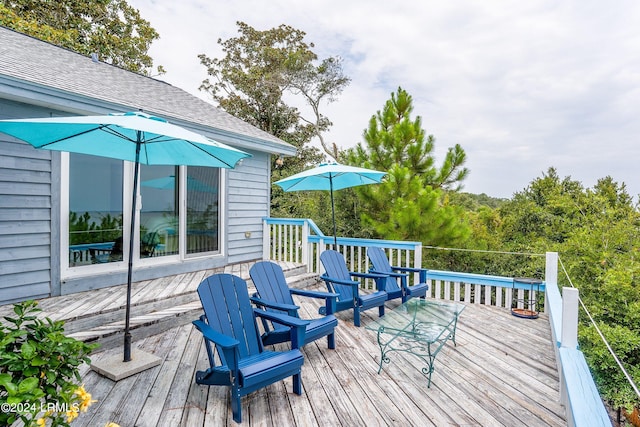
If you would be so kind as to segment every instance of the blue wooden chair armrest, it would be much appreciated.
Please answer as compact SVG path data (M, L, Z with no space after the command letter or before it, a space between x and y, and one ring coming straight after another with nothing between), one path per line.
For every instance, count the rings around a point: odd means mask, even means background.
M388 273L378 273L370 272L366 273L354 272L349 272L351 276L358 277L366 278L379 279L388 277Z
M382 272L374 270L370 270L370 273L373 273L387 276L396 277L405 277L409 275L406 273L386 272Z
M345 280L334 278L324 275L320 276L321 279L329 282L344 285L359 287L359 283L358 281L350 280Z
M291 294L314 298L321 298L325 299L330 298L337 298L339 295L336 293L319 291L315 291L296 289L291 288L290 290Z
M192 322L195 326L203 335L206 339L214 343L224 349L230 349L238 346L240 341L225 335L219 333L211 328L207 323L202 320L196 320Z
M395 270L405 272L419 273L419 279L421 283L426 283L426 278L428 270L429 269L422 268L406 267L396 266L392 266L392 269Z
M283 325L291 327L290 332L291 348L296 349L302 347L304 344L306 328L310 321L270 311L266 311L259 309L254 309L255 314L260 317Z
M350 275L356 277L367 278L374 279L378 291L386 291L386 279L390 275L386 273L378 273L372 272L364 273L354 272L350 272Z
M291 294L307 297L325 299L325 310L322 314L327 315L332 314L336 312L336 307L337 301L339 294L331 292L314 291L294 289L290 289Z
M252 302L259 306L282 311L287 313L290 316L295 316L300 307L296 305L280 303L269 301L264 300L256 296L250 298Z
M254 313L258 316L284 325L298 328L299 327L304 329L309 322L308 320L304 320L296 317L291 316L270 311L266 311L258 309L254 309Z
M353 280L345 280L329 277L323 274L320 278L331 283L335 283L337 284L351 286L356 299L357 299L359 294L360 288L360 282ZM331 314L327 312L321 312L321 314ZM355 273L351 275L356 275Z

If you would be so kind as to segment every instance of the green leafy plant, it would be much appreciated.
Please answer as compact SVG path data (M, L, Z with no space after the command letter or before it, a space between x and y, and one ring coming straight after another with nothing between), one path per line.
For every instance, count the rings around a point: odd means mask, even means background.
M85 411L93 401L80 382L79 366L83 363L90 363L89 354L97 345L89 345L65 335L62 321L53 321L48 318L40 319L37 314L41 311L34 300L13 305L16 317L6 316L0 326L0 418L0 425L10 425L20 419L26 426L68 426L77 417L79 412Z

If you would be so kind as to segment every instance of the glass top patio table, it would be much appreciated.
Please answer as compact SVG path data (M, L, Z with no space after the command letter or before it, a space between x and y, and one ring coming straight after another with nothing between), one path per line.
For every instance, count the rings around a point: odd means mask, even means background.
M428 377L428 387L430 387L435 358L447 341L451 340L455 344L455 336L458 317L465 308L464 304L453 302L445 302L415 298L413 298L387 313L382 317L366 325L366 329L377 332L377 341L381 352L378 374L382 369L383 363L390 363L389 352L404 352L413 354L423 360L428 365L420 371Z

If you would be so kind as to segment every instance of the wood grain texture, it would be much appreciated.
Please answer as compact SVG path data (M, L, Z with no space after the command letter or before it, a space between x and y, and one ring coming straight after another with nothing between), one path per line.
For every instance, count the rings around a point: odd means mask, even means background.
M243 425L252 426L366 426L377 425L454 426L458 425L497 426L566 426L564 409L559 403L559 387L548 319L544 313L536 320L513 317L508 309L469 304L460 317L456 336L457 346L447 343L437 358L430 388L424 375L420 371L424 362L409 354L393 354L390 361L378 375L379 350L374 333L363 328L378 315L375 311L363 314L361 328L355 327L349 312L338 313L339 324L336 330L336 350L328 350L323 339L304 347L305 362L302 373L303 395L292 394L290 378L242 398ZM162 358L162 365L116 383L84 368L82 374L86 388L97 401L75 422L79 426L105 425L110 420L124 426L180 425L189 426L233 426L227 388L195 385L194 372L208 366L201 336L190 324L174 325L167 323L163 332L133 341L135 345ZM173 310L169 303L171 297L193 291L202 278L214 271L210 271L142 282L136 294L153 301L152 306L167 312ZM40 303L44 309L76 317L82 307L99 315L120 310L119 298L114 291L98 290L72 296L75 303L47 299ZM303 318L317 316L318 307L314 299L297 299ZM93 358L102 358L122 350L118 347L93 354ZM242 275L246 273L246 267L234 266L234 273ZM138 299L138 307L147 303ZM387 303L388 310L397 304Z

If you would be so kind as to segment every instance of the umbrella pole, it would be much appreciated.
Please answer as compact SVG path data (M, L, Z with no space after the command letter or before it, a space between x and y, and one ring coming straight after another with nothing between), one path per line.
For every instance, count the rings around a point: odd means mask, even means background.
M334 242L334 250L338 250L337 245L337 233L336 229L335 212L334 204L333 189L333 182L331 174L329 178L330 184L330 193L331 201L333 226Z
M134 171L133 192L131 214L130 236L127 283L127 292L125 312L124 356L124 362L128 362L131 361L131 349L132 337L130 331L130 314L131 296L132 280L133 258L134 245L135 223L139 168L139 160L141 144L141 134L139 131L136 146L136 154Z

